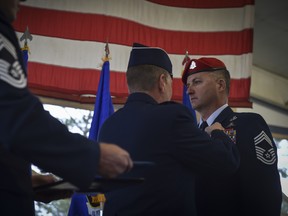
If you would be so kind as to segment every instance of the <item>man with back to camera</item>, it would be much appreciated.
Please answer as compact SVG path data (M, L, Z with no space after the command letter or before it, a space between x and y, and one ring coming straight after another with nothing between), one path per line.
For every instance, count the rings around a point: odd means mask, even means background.
M142 216L171 215L192 216L197 214L194 203L194 173L210 172L217 173L232 173L237 169L239 162L238 153L234 144L228 136L224 133L221 125L217 123L211 126L207 130L211 137L206 133L198 129L194 118L186 107L181 104L170 102L172 94L172 64L166 52L162 48L149 47L139 44L134 44L131 52L126 75L129 92L129 96L125 105L106 120L100 130L98 141L115 142L128 151L134 161L148 161L154 164L145 166L135 165L133 171L123 176L128 177L144 176L146 180L143 184L105 194L107 200L104 207L104 216L128 216L133 215Z
M265 121L259 114L251 113L235 113L228 105L228 100L230 85L230 74L223 62L215 58L204 58L193 59L188 62L183 73L182 78L183 83L187 86L187 90L193 108L200 113L201 117L199 125L203 125L206 122L208 126L216 122L221 123L225 129L226 133L233 139L240 152L240 166L238 170L235 174L226 176L212 175L200 176L196 182L196 202L199 216L210 216L214 215L229 216L280 216L282 196L280 179L277 167L277 149L268 126Z
M34 178L31 172L31 163L47 171L55 174L70 182L83 190L87 189L93 180L96 174L108 177L114 177L132 168L132 162L128 152L113 144L97 143L90 140L78 134L70 133L65 126L43 109L41 102L34 96L30 92L27 87L27 74L23 64L22 54L20 49L18 40L11 24L16 18L16 15L19 8L19 0L1 0L0 3L0 171L1 175L0 184L0 215L34 215L34 197L32 188L32 184L39 184L42 180L47 181L38 175Z

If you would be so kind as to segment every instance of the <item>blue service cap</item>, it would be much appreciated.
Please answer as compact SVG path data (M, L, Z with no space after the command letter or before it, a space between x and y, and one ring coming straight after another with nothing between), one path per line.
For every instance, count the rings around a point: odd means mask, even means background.
M134 43L130 54L130 60L129 58L128 68L135 66L142 65L152 65L160 67L164 69L173 77L172 68L172 64L170 59L166 51L160 48L156 47L149 47L138 43Z

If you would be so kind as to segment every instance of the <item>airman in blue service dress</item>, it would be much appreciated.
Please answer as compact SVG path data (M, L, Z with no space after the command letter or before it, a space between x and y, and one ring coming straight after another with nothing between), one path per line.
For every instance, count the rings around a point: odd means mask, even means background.
M196 215L195 202L194 203L195 187L194 183L196 173L232 173L238 168L238 155L237 148L229 137L222 130L216 130L212 131L211 137L206 133L198 129L194 118L191 114L190 110L181 104L170 102L158 103L152 96L145 92L137 91L130 94L123 108L117 111L104 122L99 134L99 141L115 142L128 151L134 161L147 161L152 162L156 165L144 167L135 165L131 172L122 176L125 177L144 177L145 181L142 185L133 186L106 194L106 202L104 208L104 216L157 216L161 215L170 216L191 216ZM128 67L135 67L145 65L151 65L163 68L172 76L172 66L169 58L165 51L159 48L153 48L137 46L133 46Z
M90 184L96 174L99 157L99 146L80 135L69 133L66 127L44 110L40 101L29 92L27 85L27 74L23 64L22 55L16 35L12 27L0 11L0 175L0 215L34 215L34 202L31 178L31 162L35 165L62 177L80 188L87 188Z
M173 216L177 215L186 216L196 215L194 201L195 188L194 183L194 177L196 173L232 173L237 165L237 160L233 157L238 154L235 151L235 144L231 145L231 140L221 131L212 131L212 139L204 132L200 131L193 122L195 121L188 109L180 104L169 102L161 104L157 104L153 98L144 93L134 93L129 96L125 106L110 117L103 125L99 135L99 141L115 142L128 151L133 159L137 161L151 161L155 163L155 167L139 168L135 164L134 171L124 176L129 177L145 177L146 180L143 185L130 187L125 189L106 194L107 199L104 209L104 215L123 215L127 216L132 215L145 216L160 215Z
M279 216L281 209L282 194L281 189L280 178L277 167L277 149L268 126L264 119L259 114L253 113L236 113L227 105L230 86L230 74L225 65L221 60L211 57L204 57L197 59L191 59L187 64L182 75L182 80L185 85L188 84L188 93L191 99L191 103L198 112L202 115L206 115L204 120L210 120L214 123L217 122L221 123L227 133L238 148L240 155L240 166L236 173L232 175L214 175L210 174L206 175L198 176L196 183L196 201L197 211L199 216Z

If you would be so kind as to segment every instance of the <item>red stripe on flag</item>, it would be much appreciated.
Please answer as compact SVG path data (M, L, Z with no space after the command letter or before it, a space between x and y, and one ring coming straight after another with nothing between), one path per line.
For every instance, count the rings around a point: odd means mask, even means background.
M66 94L68 98L72 98L71 94L80 96L84 94L88 94L95 95L95 90L98 84L100 76L100 70L70 68L57 66L38 63L32 62L28 63L29 72L28 81L29 87L40 91L47 92L46 95L50 97L49 92L60 92L62 96ZM230 97L229 102L247 103L249 98L250 82L250 78L238 80L232 79L231 82L231 86L230 95L237 95L237 97ZM110 71L110 89L112 97L126 98L128 95L128 91L126 81L126 73L120 72ZM182 82L180 78L173 79L173 100L181 101L182 99ZM41 94L45 97L45 92ZM53 95L57 97L57 93ZM94 101L90 102L94 104Z
M241 79L231 79L230 84L230 92L229 101L237 102L250 100L249 99L250 97L250 92L251 78L245 78Z
M96 41L106 43L108 38L109 43L131 46L136 41L151 46L156 46L164 48L169 54L184 54L187 50L194 55L240 55L246 53L251 53L253 49L253 29L245 29L241 31L223 32L189 32L165 30L146 26L127 20L103 15L93 14L87 14L53 10L22 6L17 20L14 24L16 31L24 32L28 24L31 34L68 39L86 41Z
M95 89L97 90L98 83L100 78L101 70L72 68L53 65L44 64L33 62L28 63L29 74L28 79L29 86L37 89L56 91L69 94L75 94L79 95L86 94L90 94L95 95ZM119 97L127 96L128 90L127 86L126 81L125 73L110 71L110 87L111 95Z
M177 7L192 8L207 8L205 9L212 8L227 8L242 7L246 5L254 5L254 0L219 0L221 1L213 0L215 1L207 0L176 0L178 1L172 0L147 0L147 1L162 5Z

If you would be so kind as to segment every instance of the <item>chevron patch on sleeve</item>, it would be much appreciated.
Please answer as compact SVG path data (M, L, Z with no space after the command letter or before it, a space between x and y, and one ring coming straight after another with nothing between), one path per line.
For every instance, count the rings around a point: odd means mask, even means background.
M256 152L256 156L258 160L259 160L265 164L270 165L274 164L276 161L276 154L272 144L272 142L268 135L263 131L261 131L254 139L254 143Z
M9 84L14 87L19 88L25 88L27 85L27 79L22 69L19 61L17 55L16 50L12 43L0 33L0 80L1 80Z

